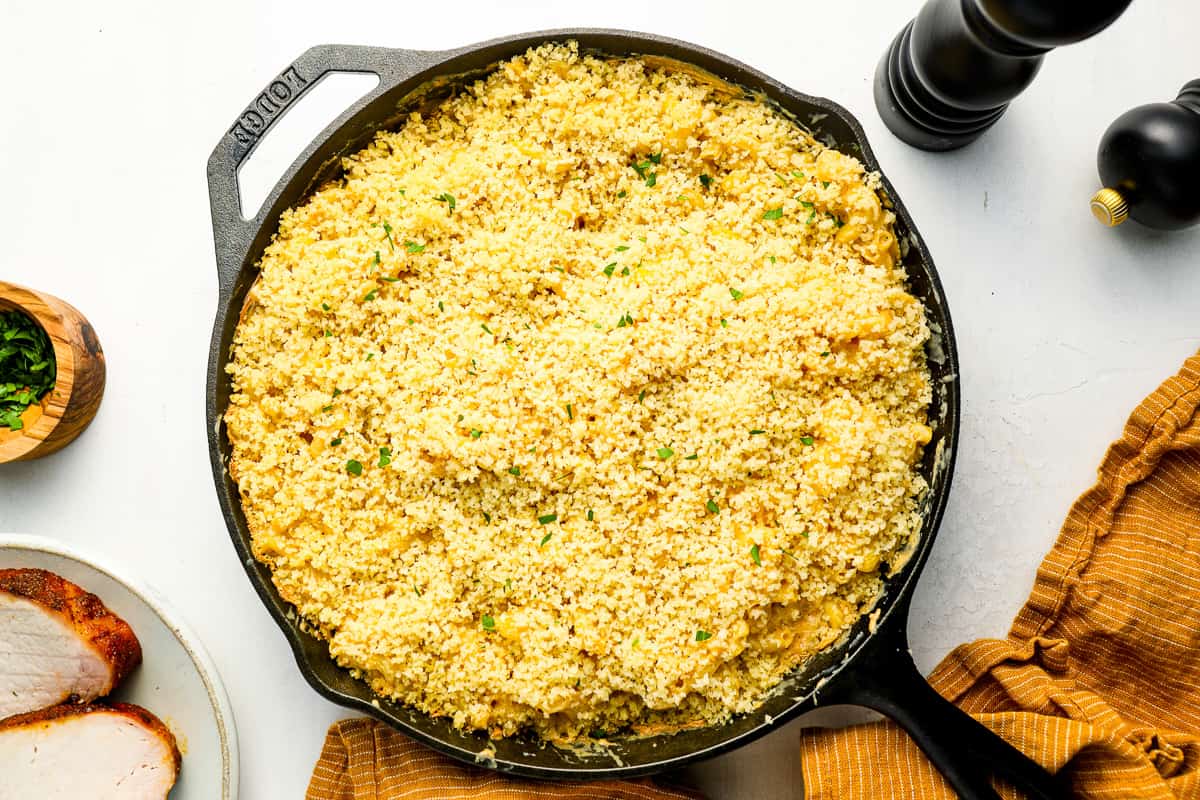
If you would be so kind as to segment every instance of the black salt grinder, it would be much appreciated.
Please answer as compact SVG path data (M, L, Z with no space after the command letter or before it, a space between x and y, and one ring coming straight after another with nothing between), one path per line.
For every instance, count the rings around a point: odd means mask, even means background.
M1002 116L1010 101L1025 89L1037 74L1045 54L1055 47L1081 41L1108 27L1125 9L1132 0L927 0L915 19L901 31L884 54L876 72L874 91L876 105L885 124L898 138L915 147L935 152L963 147L980 136Z
M1130 218L1148 227L1163 230L1176 230L1200 223L1200 80L1193 80L1184 86L1175 101L1139 106L1118 117L1103 135L1098 152L1098 171L1104 187L1091 200L1092 211L1101 222L1115 227Z

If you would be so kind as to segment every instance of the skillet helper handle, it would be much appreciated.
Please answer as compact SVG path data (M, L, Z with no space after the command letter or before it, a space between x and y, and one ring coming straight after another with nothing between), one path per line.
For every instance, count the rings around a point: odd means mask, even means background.
M403 80L416 74L433 62L436 53L364 46L322 45L308 49L275 77L249 104L223 136L209 159L207 173L221 294L228 294L241 266L240 262L269 209L274 193L267 199L254 217L249 220L242 215L237 172L268 131L310 90L328 73L371 73L379 77L379 84L347 109L338 119L338 124L356 113Z
M865 646L866 651L855 659L855 669L827 695L821 698L821 704L844 703L869 707L889 717L904 729L963 800L1001 800L989 778L996 775L1021 791L1028 800L1069 800L1071 792L1042 767L982 724L944 698L928 684L913 661L906 637L908 602L903 602L889 617Z

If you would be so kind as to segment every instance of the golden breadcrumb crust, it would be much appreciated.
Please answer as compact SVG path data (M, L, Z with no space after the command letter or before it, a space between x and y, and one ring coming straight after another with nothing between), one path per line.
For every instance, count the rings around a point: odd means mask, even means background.
M835 640L877 599L881 568L918 530L917 498L926 489L914 466L929 438L925 310L908 292L888 212L859 161L825 147L770 107L688 74L637 60L590 57L569 44L542 46L507 62L425 116L415 114L344 162L344 175L284 215L244 308L229 366L234 388L225 419L256 558L269 565L279 591L377 693L501 737L529 727L547 738L714 722L754 708L783 675Z

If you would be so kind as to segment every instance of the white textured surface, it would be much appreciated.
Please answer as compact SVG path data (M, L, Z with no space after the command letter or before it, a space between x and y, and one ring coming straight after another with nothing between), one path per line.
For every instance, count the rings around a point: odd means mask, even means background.
M165 589L206 641L226 679L242 733L243 785L249 798L300 798L327 724L344 714L305 686L284 643L246 581L228 540L211 488L203 426L204 370L216 291L204 167L209 151L242 108L277 72L308 45L335 41L437 50L524 30L589 25L643 29L694 41L748 62L799 90L836 99L861 119L881 163L915 217L941 271L958 329L965 406L958 471L947 517L917 594L912 620L913 650L926 670L959 641L1005 633L1061 520L1134 404L1200 346L1200 230L1167 236L1128 228L1109 232L1090 219L1086 200L1096 185L1095 150L1102 131L1119 114L1139 103L1169 99L1195 72L1191 34L1200 22L1200 7L1186 0L1141 1L1099 38L1051 54L1036 81L987 137L956 154L930 155L909 149L888 134L873 111L870 81L877 57L919 4L879 0L826 4L701 2L497 3L237 2L205 3L0 3L0 159L3 250L0 277L53 292L79 307L95 324L109 360L108 394L94 426L73 447L41 462L0 468L0 528L54 536L106 554ZM695 772L715 797L788 798L798 796L794 725Z

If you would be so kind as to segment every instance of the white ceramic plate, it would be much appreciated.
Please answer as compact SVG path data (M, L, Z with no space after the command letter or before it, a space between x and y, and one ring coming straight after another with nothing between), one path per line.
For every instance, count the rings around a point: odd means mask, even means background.
M164 721L177 738L183 757L180 779L170 795L171 800L236 800L238 793L238 749L234 720L227 696L213 662L194 633L155 591L111 568L106 563L48 539L0 533L0 568L39 568L52 571L99 597L106 606L130 625L142 644L143 664L113 693L113 699L143 706Z

